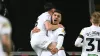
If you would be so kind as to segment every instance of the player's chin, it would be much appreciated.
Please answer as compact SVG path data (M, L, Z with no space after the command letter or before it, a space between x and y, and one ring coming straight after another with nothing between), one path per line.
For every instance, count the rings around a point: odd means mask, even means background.
M58 23L59 22L55 22L54 25L57 25Z

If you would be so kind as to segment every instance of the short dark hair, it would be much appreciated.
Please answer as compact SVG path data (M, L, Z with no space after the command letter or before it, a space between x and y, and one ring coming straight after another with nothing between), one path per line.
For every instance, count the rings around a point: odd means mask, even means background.
M62 14L61 11L56 9L54 12L56 12Z
M53 4L49 2L50 3L46 3L44 6L45 11L48 11L52 9L52 8L56 8Z

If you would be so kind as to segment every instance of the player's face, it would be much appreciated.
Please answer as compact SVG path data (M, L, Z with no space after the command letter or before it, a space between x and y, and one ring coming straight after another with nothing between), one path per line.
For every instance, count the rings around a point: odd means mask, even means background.
M53 25L54 24L59 24L61 18L61 14L56 12L54 12L52 16Z

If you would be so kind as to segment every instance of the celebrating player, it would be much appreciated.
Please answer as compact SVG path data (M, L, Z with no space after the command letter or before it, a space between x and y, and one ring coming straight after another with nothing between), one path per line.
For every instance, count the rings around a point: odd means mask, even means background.
M82 47L82 52L81 56L100 56L100 26L99 28L100 20L100 12L94 12L91 16L91 17L90 21L92 25L90 27L86 27L81 30L83 31L81 31L79 36L78 37L75 42L75 46L80 47Z
M5 17L1 15L0 16L0 56L11 56L11 52L10 54L11 50L11 29L12 31L11 25L8 19ZM0 13L2 9L2 3L0 3Z
M47 37L49 37L47 31L50 30L54 30L60 27L62 27L62 25L60 24L56 25L52 25L51 22L51 16L54 12L56 10L54 6L50 3L49 3L44 6L46 10L46 12L42 13L38 18L36 27L31 31L31 45L35 52L36 52L38 56L40 56L43 49L49 49L47 48L50 44L51 43L53 42ZM39 29L41 31L38 32L34 32L38 30L35 29ZM51 48L50 46L49 50ZM53 49L53 51L54 51L54 50Z
M50 51L50 50L44 50L46 49L42 50L42 52L41 56L52 56L50 55L55 56L66 56L65 52L63 47L62 47L65 34L64 28L59 28L54 30L48 31L48 35L50 36L49 39L50 37L53 43L52 45L54 45L55 50L56 48L57 53L56 54L52 54ZM61 12L58 10L57 10L53 13L52 18L52 24L55 25L59 24L61 21ZM52 51L53 50L51 50L51 51Z

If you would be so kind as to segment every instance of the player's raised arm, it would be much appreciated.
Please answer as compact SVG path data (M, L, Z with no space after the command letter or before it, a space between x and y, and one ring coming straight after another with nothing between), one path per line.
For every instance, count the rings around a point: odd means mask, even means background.
M61 24L52 24L55 20L55 22L58 20L60 23L61 19L61 12L58 10L53 11L57 13L53 13L52 18L56 18L51 20L51 21L49 20L45 20L45 26L47 30L54 30L60 27L61 28L63 28L63 25ZM58 14L58 15L55 14L59 13ZM52 21L52 23L50 22ZM58 18L58 19L57 19L57 18Z
M50 22L51 21L45 21L45 26L47 30L54 30L60 27L64 27L60 24L56 25L52 25Z

